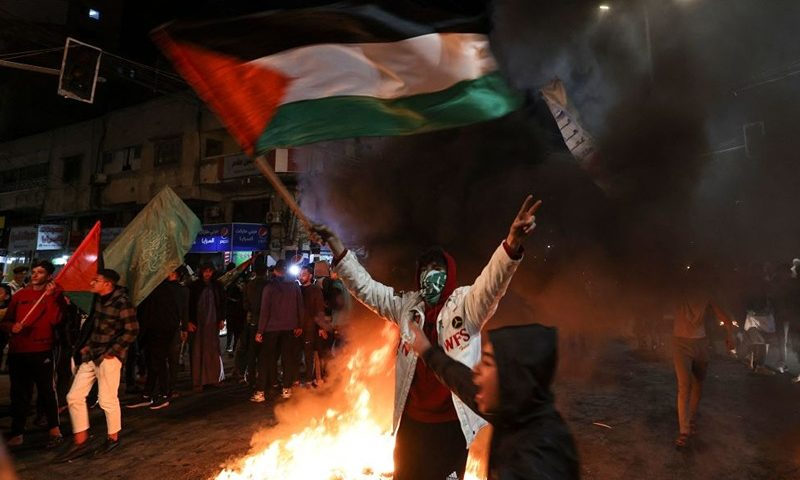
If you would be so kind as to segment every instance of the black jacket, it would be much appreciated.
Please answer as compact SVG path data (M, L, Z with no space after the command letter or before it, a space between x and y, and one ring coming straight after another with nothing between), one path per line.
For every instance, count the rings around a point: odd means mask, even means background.
M479 412L475 400L477 389L472 378L472 372L468 367L449 357L437 346L425 352L423 359L437 375L462 401L492 424L494 428L489 459L489 480L516 480L531 479L554 480L571 480L580 478L579 460L573 438L567 426L555 408L553 395L550 386L554 376L557 360L556 329L535 324L503 328L489 331L489 338L494 348L500 388L500 408L488 416Z
M182 286L177 282L165 280L156 287L144 300L138 307L137 312L140 323L140 327L145 335L156 332L173 333L185 328L188 321L188 311L189 293L188 288Z

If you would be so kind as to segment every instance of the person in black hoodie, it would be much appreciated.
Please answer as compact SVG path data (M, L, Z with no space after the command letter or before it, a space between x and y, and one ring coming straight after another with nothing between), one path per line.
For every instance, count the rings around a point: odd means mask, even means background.
M174 344L180 341L180 332L186 328L188 320L188 289L179 284L180 273L176 270L170 273L167 278L154 289L139 306L137 311L142 328L146 333L144 343L147 362L148 374L144 393L140 401L127 405L128 408L148 407L154 411L168 406L174 387L172 370L177 368L176 362L170 360L170 354L173 350Z
M490 449L488 470L490 480L519 480L528 479L571 480L580 478L579 460L571 432L555 407L553 394L550 388L555 372L557 360L557 338L555 329L537 324L507 327L488 331L489 340L482 347L481 361L474 370L446 355L440 347L433 347L423 332L412 321L410 328L414 337L412 346L437 377L474 411L478 413L494 426Z

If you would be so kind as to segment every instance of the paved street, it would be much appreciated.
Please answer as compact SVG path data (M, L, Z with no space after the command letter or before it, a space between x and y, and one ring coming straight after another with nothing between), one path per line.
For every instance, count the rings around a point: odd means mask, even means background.
M643 356L620 341L612 341L577 361L570 357L574 352L565 351L557 391L560 407L576 436L582 459L583 478L587 480L628 479L668 480L673 479L788 480L800 478L800 413L797 408L800 386L792 384L788 375L754 376L734 359L714 357L700 414L698 438L687 452L677 452L672 445L676 433L674 378L666 357L650 354ZM42 431L26 436L28 445L13 452L21 479L79 478L128 479L192 479L213 477L224 463L248 452L253 433L269 425L271 407L249 403L246 388L232 384L200 394L185 394L162 411L124 410L123 444L113 456L103 460L81 459L65 465L51 465L52 453L40 450L46 434ZM91 413L95 441L101 441L104 427L102 413L96 409ZM3 401L0 427L8 428L7 400ZM0 377L6 399L8 376ZM181 387L188 387L186 373L181 376ZM313 391L304 395L322 395Z

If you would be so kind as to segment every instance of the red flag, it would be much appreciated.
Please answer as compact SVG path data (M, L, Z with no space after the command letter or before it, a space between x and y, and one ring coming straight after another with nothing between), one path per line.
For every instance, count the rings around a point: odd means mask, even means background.
M97 221L55 279L55 283L59 286L74 304L86 312L91 308L92 295L91 288L91 282L97 273L100 248L101 222Z

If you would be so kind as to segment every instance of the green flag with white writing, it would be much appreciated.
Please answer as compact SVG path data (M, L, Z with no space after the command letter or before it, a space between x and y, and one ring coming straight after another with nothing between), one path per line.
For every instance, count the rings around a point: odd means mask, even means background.
M131 301L136 306L143 301L168 274L182 264L184 256L190 249L201 226L200 220L168 185L157 194L111 244L103 252L104 267L117 271L121 275L120 284L128 289Z

